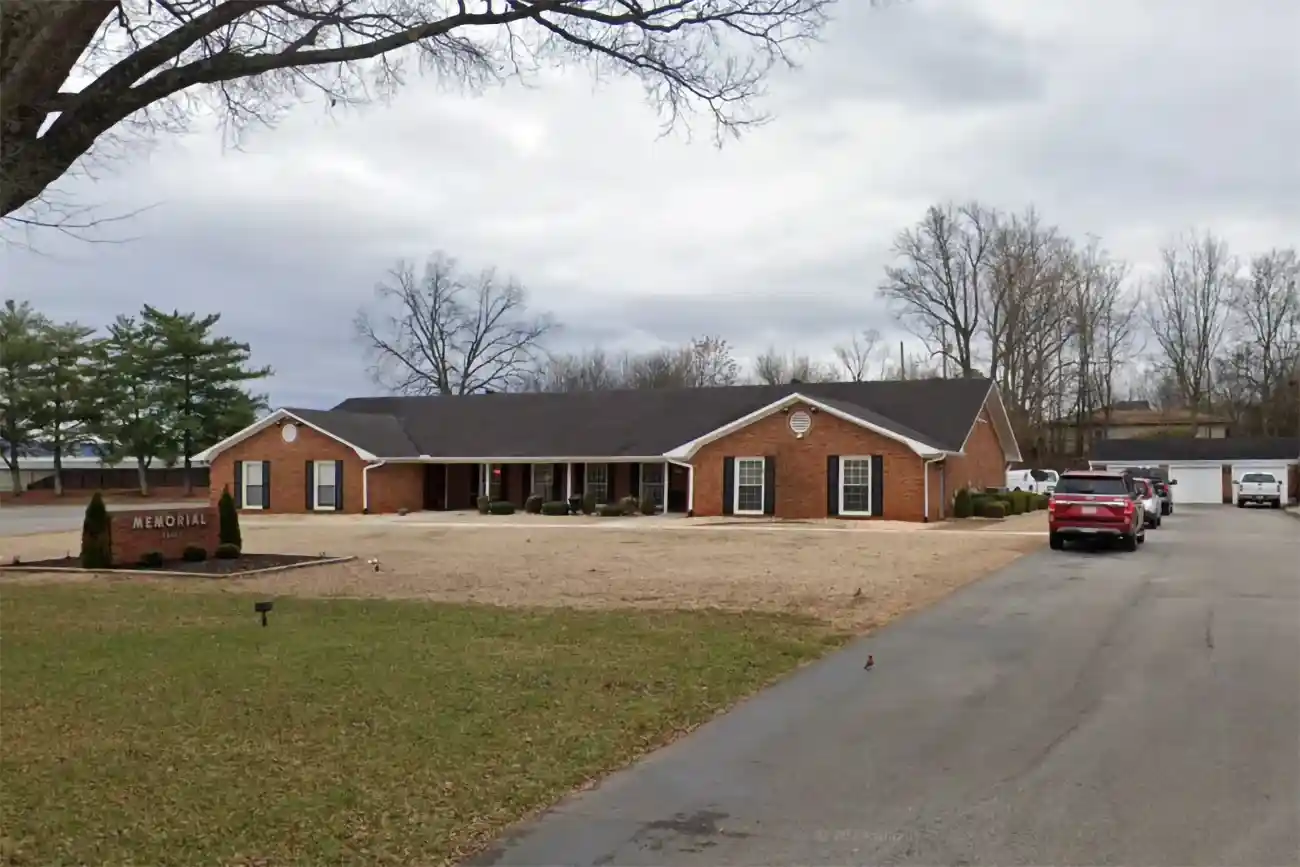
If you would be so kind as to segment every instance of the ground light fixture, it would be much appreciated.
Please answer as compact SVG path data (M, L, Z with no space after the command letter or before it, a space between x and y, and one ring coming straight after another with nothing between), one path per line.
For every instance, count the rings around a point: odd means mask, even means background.
M260 614L261 624L265 628L268 624L268 613L273 610L273 601L260 601L255 603L254 607L255 613Z

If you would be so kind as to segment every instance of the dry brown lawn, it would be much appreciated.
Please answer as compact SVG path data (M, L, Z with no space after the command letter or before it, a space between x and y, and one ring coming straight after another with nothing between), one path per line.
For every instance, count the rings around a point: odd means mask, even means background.
M818 526L654 528L649 518L628 529L517 522L489 528L442 523L330 516L304 519L257 519L244 522L245 550L262 552L353 555L357 561L243 579L131 579L202 591L214 590L311 597L407 598L517 606L592 608L710 608L808 613L839 627L866 629L927 604L1043 545L1042 536L992 532L896 531L885 529L830 530ZM77 533L57 533L5 539L5 547L30 560L76 551ZM6 581L89 581L88 576L10 576ZM366 561L378 558L378 573Z

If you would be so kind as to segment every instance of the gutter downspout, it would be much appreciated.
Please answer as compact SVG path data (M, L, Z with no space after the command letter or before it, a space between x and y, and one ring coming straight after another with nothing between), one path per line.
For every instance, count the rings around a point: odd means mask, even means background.
M923 507L924 509L923 522L928 523L930 519L929 512L930 498L929 469L931 465L946 459L946 456L924 460L923 466Z
M382 459L374 463L366 465L362 470L363 484L363 514L369 514L369 498L368 475L370 470L383 466L388 462Z

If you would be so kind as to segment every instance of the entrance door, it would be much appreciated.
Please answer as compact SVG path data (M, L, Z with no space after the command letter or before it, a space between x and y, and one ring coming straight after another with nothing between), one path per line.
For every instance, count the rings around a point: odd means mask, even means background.
M429 464L425 466L423 509L441 511L447 509L447 466L443 464Z

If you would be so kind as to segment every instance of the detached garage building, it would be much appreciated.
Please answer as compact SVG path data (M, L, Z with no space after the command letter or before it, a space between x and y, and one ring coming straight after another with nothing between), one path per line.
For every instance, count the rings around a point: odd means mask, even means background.
M1183 437L1165 437L1142 439L1108 439L1097 442L1090 463L1091 468L1118 470L1140 468L1153 469L1177 484L1173 491L1175 504L1229 504L1234 502L1235 485L1247 472L1269 472L1283 482L1283 502L1295 502L1300 492L1300 438L1286 437L1197 438Z

